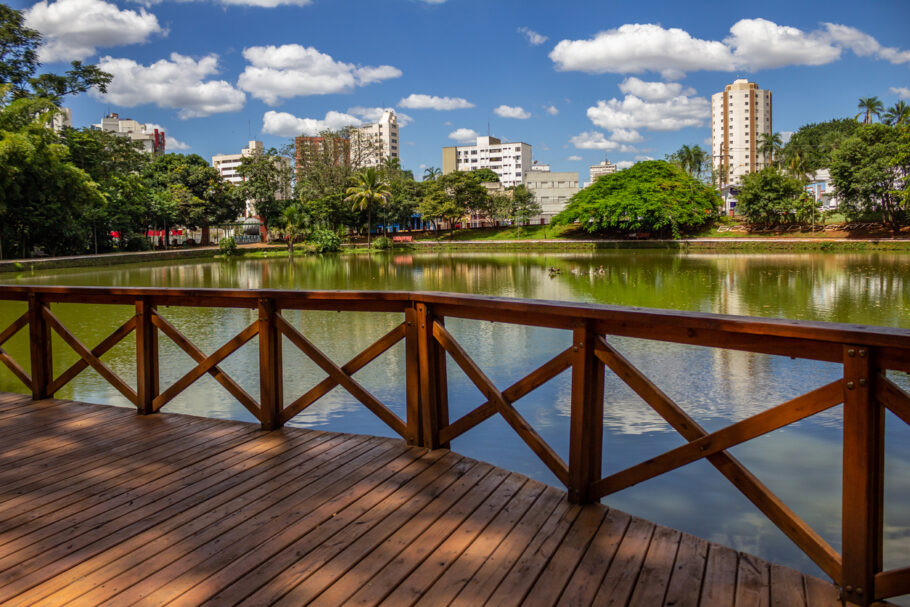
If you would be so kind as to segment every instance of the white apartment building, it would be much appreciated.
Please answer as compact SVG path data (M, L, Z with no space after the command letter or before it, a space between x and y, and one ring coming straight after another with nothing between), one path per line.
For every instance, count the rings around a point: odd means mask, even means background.
M555 215L565 209L571 197L580 191L579 184L579 172L552 172L533 167L527 176L525 186L535 195L535 200L541 207L541 213L534 222L544 224L549 223Z
M511 143L503 143L500 139L489 136L477 137L477 145L448 147L443 147L443 175L458 171L471 171L485 168L495 171L504 187L511 187L524 183L532 166L532 146L523 142Z
M772 160L759 152L761 134L773 134L772 113L772 92L759 89L757 84L744 79L737 79L721 92L712 95L712 152L715 171L720 175L720 187L741 183L742 177L763 168Z
M399 159L399 128L396 115L394 110L385 110L377 123L351 129L351 143L352 163L359 167L379 166L387 159L392 158Z
M73 128L72 109L60 107L58 113L55 113L51 120L50 126L54 132L59 133L65 128Z
M220 174L223 179L234 185L238 185L244 181L243 177L238 174L237 170L242 162L243 158L259 154L264 154L264 147L262 142L258 141L250 141L247 147L243 148L240 154L222 154L213 156L211 161L212 165ZM254 205L252 200L247 200L244 217L251 217L255 215ZM290 194L290 185L289 182L283 192L278 192L279 197L288 197ZM291 163L289 159L281 157L277 160L289 167Z
M609 162L608 158L606 158L599 164L589 166L589 176L590 180L588 185L592 184L600 177L604 175L616 173L617 171L617 165Z
M102 118L101 123L92 125L93 128L127 136L133 141L138 141L142 143L145 151L157 156L165 153L166 142L164 131L151 124L143 124L131 119L120 119L118 113L111 113Z

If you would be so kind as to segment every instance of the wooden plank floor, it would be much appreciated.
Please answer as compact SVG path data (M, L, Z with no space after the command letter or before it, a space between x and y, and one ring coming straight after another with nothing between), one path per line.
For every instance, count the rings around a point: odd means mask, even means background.
M452 452L410 448L397 440L294 429L265 433L255 425L171 414L139 417L132 410L55 400L33 402L22 396L0 393L0 605L39 605L459 605L627 605L838 606L834 585L600 505L570 506L563 491Z

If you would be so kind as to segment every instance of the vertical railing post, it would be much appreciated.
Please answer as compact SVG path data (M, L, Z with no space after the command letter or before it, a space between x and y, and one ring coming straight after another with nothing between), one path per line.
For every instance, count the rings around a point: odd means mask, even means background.
M48 393L48 388L53 378L52 349L50 328L42 313L47 305L40 295L33 292L29 294L29 317L30 351L32 387L32 400L39 400L53 396Z
M282 426L280 416L283 406L282 340L281 334L277 326L275 318L278 312L273 299L261 298L258 305L259 321L260 396L261 425L264 430L275 430Z
M405 309L406 334L405 339L406 391L406 417L407 433L406 440L409 445L423 445L422 438L420 408L421 401L420 396L421 385L420 376L420 355L417 306L411 305Z
M573 331L573 356L572 367L568 497L572 503L585 503L595 500L590 494L590 485L601 479L602 463L604 384L604 365L595 355L596 332L592 321L578 320Z
M872 604L874 597L874 577L882 568L884 437L884 414L882 406L872 394L871 389L878 371L874 363L874 352L864 346L844 345L844 385L843 504L842 515L843 559L842 584L844 600L862 605Z
M446 365L445 352L433 335L433 322L443 323L443 318L434 316L431 309L425 303L417 303L416 310L419 368L420 400L421 445L432 449L449 447L448 443L441 443L440 430L449 424L448 413Z
M153 401L159 393L159 381L158 336L157 329L152 320L155 306L150 304L147 299L141 298L135 301L136 315L136 333L138 414L147 415L154 413Z

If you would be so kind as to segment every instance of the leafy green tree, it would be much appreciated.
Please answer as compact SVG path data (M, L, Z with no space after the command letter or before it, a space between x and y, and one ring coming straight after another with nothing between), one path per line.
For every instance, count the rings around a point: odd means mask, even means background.
M487 190L475 175L478 171L465 172L456 171L440 177L435 183L453 200L452 208L460 208L464 209L463 213L490 215L491 198Z
M500 179L499 175L489 168L480 168L482 169L472 170L468 174L480 183L499 183Z
M820 169L829 167L832 155L857 129L859 125L855 120L847 118L818 123L808 124L801 127L793 134L778 156L778 161L783 160L782 165L787 165L794 156L798 155L804 160L805 170L810 173Z
M442 176L442 170L438 168L434 167L427 167L424 172L423 181L435 181L437 178Z
M252 201L254 207L267 229L280 220L281 214L291 197L293 171L289 161L275 148L271 148L261 153L255 153L243 158L237 172L244 180L238 187L241 196L247 200Z
M883 103L876 97L859 98L858 108L861 110L856 116L857 121L861 115L864 117L863 124L870 124L873 117L880 118L884 108Z
M907 127L891 127L880 124L863 125L835 154L830 168L832 182L844 212L851 215L878 213L882 223L896 231L907 222L907 214L910 209L907 192L910 173L910 138Z
M601 177L590 186L573 196L568 206L552 220L555 225L579 222L587 232L614 231L644 231L671 234L675 237L710 223L716 215L721 201L715 190L691 176L680 168L665 161L645 161L619 172Z
M283 209L281 220L281 229L285 238L287 243L289 256L293 256L293 249L295 241L305 233L309 222L309 218L304 206L300 203L292 203Z
M11 86L0 94L0 101L28 97L40 97L49 99L54 105L60 105L63 96L85 92L96 87L101 93L106 92L112 76L93 65L74 60L71 64L71 69L62 75L47 73L35 75L41 65L38 59L38 50L42 42L40 33L35 30L25 27L22 13L4 4L0 4L0 84L7 84Z
M775 167L768 167L759 171L744 176L738 200L737 211L746 217L749 223L775 225L794 221L796 214L797 202L804 191L803 184Z
M910 125L910 106L904 100L899 100L895 105L887 109L883 115L883 122L890 126L899 126Z
M666 156L666 160L680 168L696 179L702 179L704 175L708 172L711 162L711 155L698 145L692 146L684 144L674 153Z
M525 185L522 184L515 187L512 193L511 201L512 201L510 217L516 225L523 225L527 223L534 217L541 213L541 207L535 200L534 193L529 190Z
M467 211L466 206L447 192L445 188L440 186L437 180L424 196L416 208L422 217L432 222L434 226L438 231L440 222L448 222L453 230L456 221L463 217Z
M391 191L387 182L383 181L380 172L373 167L369 167L354 176L355 184L346 190L346 202L353 203L353 207L367 212L367 241L369 246L371 238L371 218L372 208L374 204L384 205L391 195Z

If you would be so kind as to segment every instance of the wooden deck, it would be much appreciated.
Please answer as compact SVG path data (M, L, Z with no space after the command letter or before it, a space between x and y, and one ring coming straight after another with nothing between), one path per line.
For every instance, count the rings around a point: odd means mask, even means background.
M257 425L168 414L140 417L132 410L0 393L0 604L6 605L374 605L663 605L840 606L834 585L600 505L569 505L563 491L449 451L409 447L399 440L287 428L267 434Z

